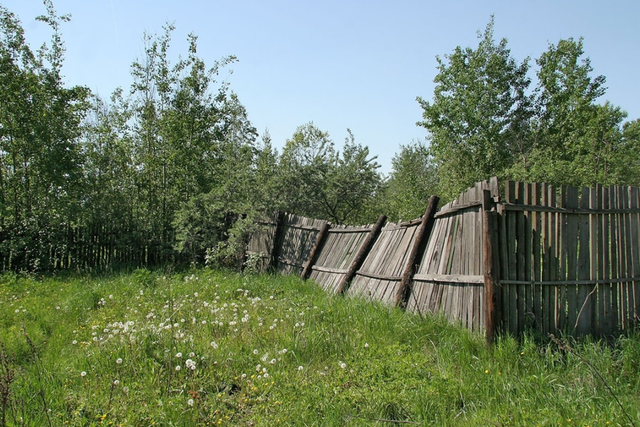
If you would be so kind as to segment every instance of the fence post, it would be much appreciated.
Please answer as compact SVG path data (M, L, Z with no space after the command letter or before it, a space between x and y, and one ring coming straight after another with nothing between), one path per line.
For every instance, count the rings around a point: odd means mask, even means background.
M278 263L282 241L284 229L285 212L279 212L276 221L276 228L274 233L272 250L271 251L269 263L267 267L267 271L276 271L278 268Z
M320 230L317 236L316 242L310 253L308 261L304 267L302 271L300 276L303 280L307 280L311 273L313 265L315 264L326 239L330 226L330 225L327 221Z
M439 199L437 196L431 196L429 200L427 208L422 218L422 221L407 261L395 299L395 306L406 309L411 291L411 283L416 271L416 266L423 254L435 221L435 215Z
M497 253L497 235L498 231L497 222L497 212L492 209L492 202L490 190L484 190L483 193L483 255L484 279L485 321L485 335L487 344L491 344L495 341L496 321L496 313L495 309L496 301L496 295L495 290L499 282L499 259L496 255Z
M344 294L348 288L351 282L362 265L373 245L386 221L387 217L385 215L381 215L372 229L358 252L352 261L337 289L337 294Z

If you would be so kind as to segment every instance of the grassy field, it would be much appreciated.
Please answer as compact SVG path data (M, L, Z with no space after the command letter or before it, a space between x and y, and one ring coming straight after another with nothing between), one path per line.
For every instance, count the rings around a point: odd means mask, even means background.
M482 338L439 319L423 318L367 302L330 296L314 285L292 277L239 275L234 273L199 270L172 274L139 270L132 273L93 277L72 276L37 279L8 275L0 276L0 426L201 426L210 425L259 426L288 425L311 426L427 425L464 426L571 426L640 425L640 337L622 337L609 345L593 342L543 344L504 338L488 349Z

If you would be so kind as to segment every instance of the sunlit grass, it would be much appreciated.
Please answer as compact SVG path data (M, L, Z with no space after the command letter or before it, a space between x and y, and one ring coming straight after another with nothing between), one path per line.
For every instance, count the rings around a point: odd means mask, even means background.
M619 339L613 346L586 341L561 350L553 343L541 345L529 340L500 339L494 347L488 349L482 337L456 327L439 318L424 318L359 300L330 296L312 284L293 277L257 276L199 270L175 274L141 271L107 276L34 279L8 275L0 277L0 339L5 357L0 373L0 400L6 425L45 426L71 425L174 426L219 425L295 425L338 426L411 424L424 425L629 425L628 415L640 426L640 340L636 337Z

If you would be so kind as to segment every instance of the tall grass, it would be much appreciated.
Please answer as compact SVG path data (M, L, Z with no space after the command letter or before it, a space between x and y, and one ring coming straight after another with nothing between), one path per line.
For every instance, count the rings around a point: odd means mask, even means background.
M591 341L539 344L530 339L501 338L489 349L482 338L438 318L424 318L364 301L330 296L309 282L294 277L241 275L200 269L176 275L142 270L132 273L97 277L32 278L7 275L0 277L0 425L21 426L63 425L180 426L230 425L247 426L295 425L307 426L414 425L486 426L529 425L551 426L640 425L640 340L637 336L619 338L614 345Z

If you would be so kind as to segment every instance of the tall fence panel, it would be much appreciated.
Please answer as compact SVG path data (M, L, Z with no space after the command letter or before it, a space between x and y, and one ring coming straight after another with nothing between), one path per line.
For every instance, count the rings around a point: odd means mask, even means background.
M504 330L516 335L530 329L537 330L543 334L596 335L609 335L622 330L630 330L640 318L640 251L640 202L638 188L620 186L585 188L564 186L557 188L543 184L529 184L517 182L506 182L504 201L499 205L501 228L501 283L503 305L499 325Z
M412 290L407 307L409 311L421 313L442 313L451 320L460 322L470 329L479 330L484 327L484 295L483 242L482 236L483 228L483 190L490 189L493 196L497 198L498 194L497 180L480 182L463 194L457 199L442 207L435 217L435 224L417 272L413 278Z

